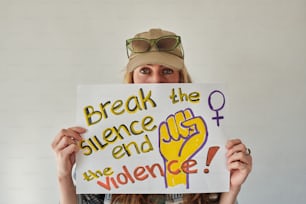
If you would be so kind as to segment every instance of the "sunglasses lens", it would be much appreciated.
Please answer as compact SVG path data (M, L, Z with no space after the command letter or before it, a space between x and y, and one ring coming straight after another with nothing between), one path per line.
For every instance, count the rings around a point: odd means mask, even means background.
M129 47L133 52L138 53L145 52L149 50L151 46L149 42L143 39L134 39L130 42Z
M166 36L159 38L155 39L137 38L133 38L126 41L127 53L128 57L130 57L132 53L142 53L149 52L152 47L152 52L155 51L161 51L170 52L175 55L179 56L180 58L184 58L182 46L178 47L181 43L180 37L178 36L172 35L174 36L169 35L171 36Z
M156 45L160 51L167 51L172 50L176 48L178 44L178 39L174 37L166 37L168 38L163 38L159 39L156 43Z

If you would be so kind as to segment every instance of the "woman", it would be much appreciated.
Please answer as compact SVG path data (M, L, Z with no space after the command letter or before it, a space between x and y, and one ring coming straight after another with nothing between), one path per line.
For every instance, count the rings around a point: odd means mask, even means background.
M110 198L112 203L126 204L159 203L187 203L210 204L208 203L231 204L236 203L237 196L243 183L246 179L252 168L252 158L250 154L250 150L238 139L229 140L226 145L227 151L227 166L230 173L230 188L229 192L210 194L204 194L146 195L134 194L128 195L124 194L118 195L76 195L76 191L71 177L71 173L75 160L75 154L79 149L77 142L83 139L81 136L86 130L81 127L73 127L66 129L62 129L53 141L52 146L57 158L57 170L60 193L60 204L75 204L79 203L86 204L104 203L105 198ZM126 41L127 50L129 61L127 65L124 79L125 83L191 83L191 79L184 64L184 55L180 37L171 32L159 29L152 29L147 32L139 33L133 38Z

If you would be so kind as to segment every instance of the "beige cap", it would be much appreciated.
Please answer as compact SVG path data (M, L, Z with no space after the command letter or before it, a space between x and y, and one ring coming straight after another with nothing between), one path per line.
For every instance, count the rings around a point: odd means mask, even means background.
M149 64L158 64L166 66L171 68L178 69L182 69L186 66L184 64L183 53L183 49L181 44L178 46L173 50L171 51L160 51L156 49L152 48L147 52L141 53L132 53L129 58L129 63L128 61L127 67L128 71L132 71L136 68L142 65ZM134 36L135 38L156 39L164 36L175 35L177 35L175 33L167 31L160 29L151 29L147 32L139 33Z

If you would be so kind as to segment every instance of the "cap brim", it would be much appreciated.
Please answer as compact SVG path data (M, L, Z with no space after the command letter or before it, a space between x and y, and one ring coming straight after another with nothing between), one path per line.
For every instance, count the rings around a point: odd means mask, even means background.
M179 70L185 68L183 59L175 55L167 53L168 52L147 52L145 53L139 53L135 54L134 52L133 56L131 56L128 65L127 63L127 68L129 72L133 71L136 68L143 65L148 64L159 64L170 68L179 69Z

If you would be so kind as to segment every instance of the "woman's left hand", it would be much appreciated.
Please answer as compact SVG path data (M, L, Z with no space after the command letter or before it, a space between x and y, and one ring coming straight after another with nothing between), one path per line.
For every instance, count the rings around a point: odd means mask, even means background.
M240 139L232 139L227 142L226 146L227 150L228 150L226 155L227 157L227 166L230 172L230 187L235 189L240 189L241 186L244 182L248 176L252 169L252 157L250 154L250 150L242 143Z

